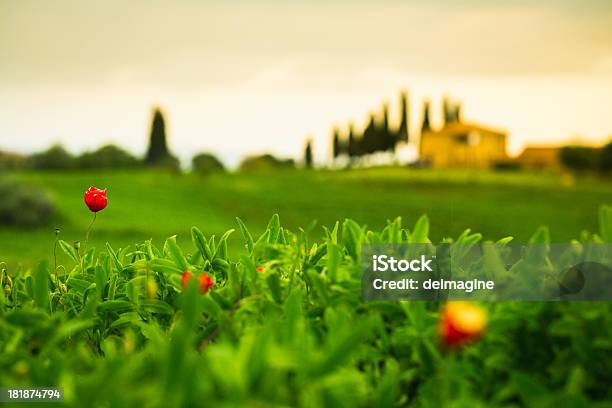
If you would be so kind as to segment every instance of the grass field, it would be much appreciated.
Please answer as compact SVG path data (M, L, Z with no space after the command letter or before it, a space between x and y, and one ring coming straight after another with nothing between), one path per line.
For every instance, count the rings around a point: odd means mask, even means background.
M82 240L91 216L83 202L83 192L91 185L108 188L109 206L99 215L91 237L91 245L99 246L108 241L117 246L125 246L151 238L160 243L170 235L178 234L179 245L190 245L189 228L195 224L208 234L219 234L229 228L236 228L235 217L241 217L256 234L262 232L271 214L278 213L284 225L291 229L308 228L315 219L319 225L311 232L316 238L321 235L320 225L332 225L336 220L350 218L376 229L383 227L388 219L401 215L407 224L412 224L421 214L427 214L432 222L431 236L435 241L447 236L455 237L467 228L483 233L486 239L498 239L511 234L518 241L526 241L539 225L549 225L553 242L562 242L579 236L582 230L597 231L597 210L600 205L612 203L612 188L609 182L595 179L570 179L555 175L535 175L519 173L496 173L463 171L443 172L397 168L379 168L363 170L339 171L295 171L248 174L222 174L205 177L190 174L180 175L162 172L134 171L18 173L14 177L30 182L51 194L58 208L58 214L49 227L30 230L0 227L0 258L10 264L20 263L31 264L41 259L52 259L55 226L61 228L61 238L67 241ZM240 245L240 238L232 235L229 246Z

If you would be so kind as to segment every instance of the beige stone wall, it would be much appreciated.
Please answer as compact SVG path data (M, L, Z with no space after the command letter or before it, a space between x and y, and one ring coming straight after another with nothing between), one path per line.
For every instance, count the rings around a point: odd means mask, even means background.
M496 162L507 159L506 150L506 135L479 129L460 128L453 131L447 129L437 132L428 132L422 135L420 146L420 159L430 160L433 166L442 168L446 167L483 168L491 167Z

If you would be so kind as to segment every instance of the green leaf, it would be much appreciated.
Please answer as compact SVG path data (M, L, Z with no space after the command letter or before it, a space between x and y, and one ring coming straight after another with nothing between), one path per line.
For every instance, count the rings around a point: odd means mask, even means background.
M546 395L548 391L537 379L532 376L518 372L516 372L511 375L511 380L515 388L515 389L522 399L525 406L538 406L540 399Z
M313 269L309 269L306 274L310 283L313 287L315 291L320 297L323 303L323 304L327 304L329 299L328 291L328 287L323 280L321 276L317 271Z
M39 327L45 324L49 321L49 316L44 312L40 310L34 309L19 309L6 313L3 318L10 324L28 329Z
M58 242L60 247L77 265L80 264L79 258L77 253L76 250L73 245L68 244L67 242L63 240L59 240Z
M175 274L182 274L184 270L177 268L175 263L169 260L160 258L156 258L150 262L149 266L153 271L166 274L166 273Z
M325 351L320 362L313 367L313 375L317 376L326 374L335 369L349 359L355 352L359 345L363 343L367 337L371 335L371 331L372 325L370 320L365 319L356 322L349 330L345 330L338 334L339 338L334 340L332 346Z
M268 243L274 244L278 243L279 236L280 232L280 220L278 214L274 214L270 220L267 227L267 231L269 231L269 234L267 240Z
M430 243L430 240L428 239L429 231L429 221L427 215L423 215L416 221L414 229L411 235L411 243Z
M279 277L277 273L273 273L266 276L266 281L271 294L276 303L281 304L282 302L282 297L280 281Z
M49 283L48 262L44 261L39 263L35 270L34 275L34 299L38 308L42 310L49 311Z
M240 218L236 217L236 220L239 226L239 228L244 239L246 248L249 253L250 254L254 253L253 252L254 245L252 236L244 223Z
M327 272L331 281L335 282L337 278L337 271L341 261L342 254L340 249L338 245L330 241L327 245Z
M600 235L603 241L608 243L612 243L612 206L604 206L606 205L600 207L599 212L599 223Z
M548 228L544 226L540 226L536 231L529 241L530 244L549 244L550 242L550 235L549 230Z
M121 314L118 319L114 320L112 324L111 325L112 328L121 326L127 324L132 323L136 323L142 321L142 318L139 313L135 312L127 312Z
M161 300L157 299L147 299L139 301L139 306L141 310L153 313L165 314L170 315L174 314L174 309L167 303Z
M107 313L113 312L116 313L120 313L132 310L134 306L130 302L122 300L109 300L99 304L97 307L98 312Z
M176 242L176 236L172 236L167 239L165 244L166 250L167 248L168 255L176 264L181 271L186 271L188 268L188 264L182 251Z
M217 318L222 311L222 309L218 303L210 296L202 296L199 302L202 308L202 311L208 315L213 318Z
M226 258L227 254L227 240L230 235L235 231L234 229L230 229L223 234L219 241L219 243L216 249L212 259L214 260L215 258L219 257L223 259Z
M104 290L107 284L108 278L105 268L102 265L98 264L95 268L95 278L96 286L99 292L101 300L102 299L103 299Z
M78 278L72 277L70 277L66 282L69 289L73 289L74 290L81 295L83 295L88 288L90 287L91 283L90 281Z
M49 344L56 344L62 342L80 332L88 329L94 326L95 322L93 319L77 320L73 320L62 323Z
M106 244L107 251L109 254L117 269L117 270L121 271L123 268L123 266L119 259L117 255L108 242Z
M194 226L191 230L192 238L193 243L201 254L203 258L209 261L212 261L213 255L204 235L198 228Z
M362 240L363 236L363 232L359 226L354 220L346 219L343 224L342 235L342 239L345 247L349 255L357 265L360 261Z

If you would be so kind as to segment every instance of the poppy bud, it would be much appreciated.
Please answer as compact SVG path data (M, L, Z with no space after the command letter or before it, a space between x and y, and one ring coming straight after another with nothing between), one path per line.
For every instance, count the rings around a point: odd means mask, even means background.
M478 306L467 302L455 301L446 304L440 314L439 328L439 332L441 340L445 345L451 347L460 345L480 337L484 332L487 320L486 315L484 310Z
M258 266L260 267L256 267L256 272L262 273L263 271L264 273L264 267L262 266Z
M148 299L156 299L158 287L156 281L153 279L148 279L146 285L146 295Z
M85 203L89 209L93 212L97 212L103 210L107 205L106 189L102 190L95 187L90 187L84 194Z

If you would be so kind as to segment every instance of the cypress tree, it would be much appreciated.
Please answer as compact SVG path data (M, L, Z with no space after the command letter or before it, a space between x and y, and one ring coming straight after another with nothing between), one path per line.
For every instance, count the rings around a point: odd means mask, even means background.
M402 92L400 98L401 111L400 114L401 120L397 138L398 141L409 142L408 105L407 96L406 92Z
M313 164L312 145L312 141L308 140L305 148L304 157L304 164L306 168L312 168Z
M351 122L349 125L348 147L348 152L349 158L352 160L356 155L357 157L357 141L354 132L354 126Z
M170 156L167 146L166 139L165 123L162 112L156 107L153 117L150 134L150 142L146 156L145 162L150 165L156 165L164 163Z
M421 129L421 134L422 134L430 130L431 130L430 117L429 113L430 109L430 104L429 100L425 100L424 102L423 109L423 117Z
M456 103L454 107L454 120L455 122L459 122L461 121L462 107L461 103Z
M455 112L453 104L451 103L447 97L443 97L442 104L443 115L444 121L444 126L454 122L454 118Z
M334 128L333 135L333 139L332 144L333 142L333 150L332 155L333 153L333 158L335 159L340 156L342 148L340 144L340 139L339 130L336 128Z
M383 116L382 125L383 132L386 134L390 133L389 129L388 112L388 105L385 101L383 104L382 111Z
M377 135L376 123L374 114L370 114L369 121L363 133L363 135L358 145L359 147L357 156L364 155L373 153L378 150L379 141Z
M380 151L394 151L396 143L396 138L393 132L390 130L388 116L388 104L383 102L383 107L382 116L383 114L382 128L379 136L381 140L380 143Z

